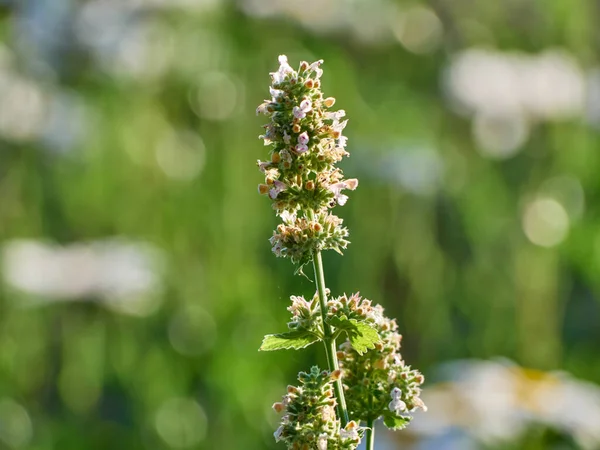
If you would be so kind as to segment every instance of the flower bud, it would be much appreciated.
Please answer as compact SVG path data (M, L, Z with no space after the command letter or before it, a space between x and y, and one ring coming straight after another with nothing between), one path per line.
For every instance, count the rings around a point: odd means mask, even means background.
M311 88L313 87L314 83L312 79L308 79L305 83L305 86L310 89Z
M342 371L339 369L335 369L331 374L331 379L334 381L336 381L342 377Z
M258 186L258 190L261 195L263 195L267 194L269 190L269 186L265 184L259 184Z
M332 107L335 103L335 99L334 97L330 97L324 100L324 105L327 107Z
M387 363L384 359L380 359L375 362L374 365L375 368L383 370L387 368Z
M301 128L299 124L298 123L294 123L293 127L292 128L293 132L295 133L299 133L301 132Z
M315 186L315 185L314 181L310 180L308 180L305 184L305 188L310 191L314 190Z
M284 412L285 408L282 402L277 402L272 405L273 410L274 410L278 413Z
M300 71L306 71L309 67L309 63L305 61L302 61L300 64Z
M281 158L279 152L273 152L273 154L271 156L271 160L274 164L278 164L281 160Z

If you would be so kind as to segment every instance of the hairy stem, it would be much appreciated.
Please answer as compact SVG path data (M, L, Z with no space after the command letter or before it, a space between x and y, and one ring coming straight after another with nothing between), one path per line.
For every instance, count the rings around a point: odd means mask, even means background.
M314 255L313 264L319 298L321 314L323 320L324 338L325 348L330 372L339 369L336 345L331 326L326 321L328 309L327 305L326 290L321 252L319 251ZM338 406L338 415L340 418L342 426L345 427L349 420L342 382L340 378L334 382L334 388Z
M374 438L375 434L374 425L374 420L370 418L367 421L366 442L366 450L373 450L374 448Z

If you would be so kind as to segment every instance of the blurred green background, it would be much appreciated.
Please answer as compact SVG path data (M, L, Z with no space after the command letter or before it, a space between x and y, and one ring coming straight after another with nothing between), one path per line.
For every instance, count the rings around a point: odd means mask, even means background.
M324 59L323 91L347 111L350 158L341 165L349 177L359 177L360 187L338 213L350 230L352 243L344 256L325 254L326 280L333 294L356 292L384 305L404 334L404 358L426 374L430 412L419 416L401 444L382 434L380 448L443 449L600 449L600 207L600 64L600 3L589 0L504 1L284 0L0 0L0 449L273 449L277 416L270 408L297 374L315 362L326 365L321 351L257 353L262 335L285 330L289 294L312 296L314 284L293 274L293 265L272 255L267 241L277 222L268 202L256 193L261 176L254 163L268 154L258 137L264 120L253 112L266 96L279 53L288 55L293 67L302 60ZM493 429L480 423L486 412Z

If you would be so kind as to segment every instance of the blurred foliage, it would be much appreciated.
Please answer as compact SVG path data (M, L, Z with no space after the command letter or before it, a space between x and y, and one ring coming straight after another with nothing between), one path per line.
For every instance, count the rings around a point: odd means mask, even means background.
M152 307L132 315L110 308L98 291L52 302L14 286L7 274L13 261L5 250L0 290L0 441L8 447L40 450L180 448L231 449L276 448L271 434L278 417L269 409L297 373L316 359L325 365L321 352L257 353L263 334L284 331L289 294L312 295L313 284L292 274L292 265L271 255L267 240L277 221L255 189L261 178L254 161L266 157L258 137L263 119L254 117L254 109L267 95L268 73L277 67L277 54L286 53L291 61L324 59L323 91L347 111L350 159L343 169L362 184L340 213L350 230L352 243L344 256L325 254L326 279L333 294L360 291L398 317L406 360L427 374L436 364L457 358L505 356L528 368L563 370L600 384L600 302L600 241L598 105L589 84L583 107L564 119L526 117L527 135L505 155L487 152L472 127L475 120L450 101L442 78L459 53L475 46L534 54L560 47L581 69L583 83L592 80L598 63L598 3L587 0L476 2L470 0L415 2L327 0L323 2L197 1L34 0L22 2L4 0L0 20L0 238L5 247L18 238L65 246L113 238L150 243L163 257L159 286L146 293ZM527 209L548 182L558 177L571 186L534 210L530 227ZM540 448L558 436L532 429L518 448ZM76 264L63 275L67 284L83 277ZM47 273L27 264L30 276L43 281ZM500 127L500 139L514 134ZM570 90L558 83L549 90Z

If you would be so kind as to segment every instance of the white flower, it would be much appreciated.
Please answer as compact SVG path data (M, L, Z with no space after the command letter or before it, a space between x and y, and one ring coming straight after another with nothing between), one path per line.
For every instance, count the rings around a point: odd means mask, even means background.
M256 115L262 114L266 114L268 111L267 112L267 107L269 104L268 102L264 102L257 107L256 111Z
M345 429L341 429L340 432L340 438L343 440L349 439L352 440L359 440L358 427L355 421L351 421L346 425Z
M336 119L335 119L332 125L334 132L341 132L346 126L348 122L348 120L344 120L343 122L340 122Z
M280 216L283 221L288 224L293 224L296 220L296 216L295 212L293 213L288 212L290 211L285 210L284 211L280 213Z
M350 179L348 180L342 181L329 186L328 189L334 193L334 198L339 205L342 206L347 202L348 196L341 193L342 189L348 189L352 190L356 189L358 183L358 179Z
M293 72L293 68L289 65L288 60L286 55L279 55L278 60L280 64L279 72L283 74L289 73Z
M265 173L267 169L271 166L271 162L269 161L262 161L258 160L257 163L260 171L264 173Z
M323 60L322 59L312 63L309 68L315 72L316 74L315 79L319 79L322 75L323 74L323 70L319 67L323 62Z
M283 426L280 426L274 433L274 437L276 442L278 442L281 440L281 436L283 431Z
M321 433L318 438L317 443L317 449L320 450L327 450L327 446L328 436L326 433Z
M269 192L269 196L271 199L275 199L278 195L281 192L288 188L287 187L283 182L276 180L274 182L274 186Z
M348 138L346 136L340 135L340 136L337 141L337 145L340 147L344 148L346 147Z
M339 119L345 117L345 110L341 110L332 112L325 112L324 114L324 118L326 119L339 121Z
M393 400L389 403L388 407L390 410L398 415L401 415L402 413L407 411L407 406L403 401L398 399L399 400Z
M277 102L279 101L279 97L283 94L283 91L278 89L275 89L271 87L269 88L272 98L272 102Z
M305 117L306 117L306 113L312 110L312 104L310 100L306 99L305 99L300 103L299 107L295 106L293 109L293 114L295 118L301 119Z
M280 64L280 66L277 72L270 73L274 83L278 83L282 82L287 74L295 72L288 63L287 57L284 55L280 55L278 59Z
M407 407L406 403L401 400L402 392L398 387L394 387L390 394L392 401L388 405L389 410L397 414L397 415L401 415L402 413L407 412Z
M283 133L283 139L284 143L288 144L290 143L291 137L285 130Z
M307 133L308 132L302 132L298 137L298 142L301 144L307 144L309 141L309 137Z

